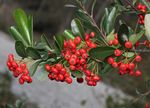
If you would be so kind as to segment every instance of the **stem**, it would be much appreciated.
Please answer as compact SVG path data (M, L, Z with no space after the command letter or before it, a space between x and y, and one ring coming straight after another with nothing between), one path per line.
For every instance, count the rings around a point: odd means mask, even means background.
M125 2L129 5L136 11L139 11L134 7L136 6L133 6L131 2L129 0L125 0Z
M86 10L83 4L82 3L81 1L79 4L81 7L81 8L87 16L91 19L93 26L95 26L98 31L99 31L103 38L104 39L106 38L106 36L103 32L102 29L99 28L96 23L92 16L90 15L89 14ZM104 40L103 41L105 44L106 45L108 46L108 43Z

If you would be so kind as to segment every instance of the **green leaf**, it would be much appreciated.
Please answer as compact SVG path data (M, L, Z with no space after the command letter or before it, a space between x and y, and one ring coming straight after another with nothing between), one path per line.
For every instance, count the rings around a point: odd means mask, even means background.
M146 14L145 17L144 24L146 32L146 36L149 41L150 41L150 14Z
M115 0L116 3L120 5L123 5L121 0Z
M26 47L28 45L26 41L25 42L22 36L17 29L13 26L12 25L9 29L9 32L13 38L17 41L22 41Z
M49 41L48 41L47 37L43 34L41 37L41 41L46 44L49 48L47 49L52 49L52 48Z
M14 106L12 105L6 104L6 108L14 108Z
M34 43L33 40L33 17L34 16L30 15L28 17L28 24L30 36L32 47Z
M24 44L20 41L16 41L15 46L16 51L18 55L24 58L25 57L27 57L27 54L26 53Z
M17 27L20 33L24 39L28 44L29 46L32 42L30 41L32 40L30 34L29 29L27 16L23 10L22 9L18 9L14 11L13 16L17 25Z
M22 108L23 105L25 100L17 100L15 105L16 107L17 108Z
M33 60L41 59L41 57L38 51L35 49L31 47L28 47L26 50L27 55L33 59L35 59Z
M118 33L118 39L120 44L124 46L125 42L129 40L128 37L129 39L129 32L128 28L125 24L121 24L123 25L120 25Z
M69 39L74 39L75 37L73 34L71 30L65 30L64 33L65 37Z
M100 71L100 74L102 77L107 73L113 70L112 66L109 64L105 64L104 68Z
M58 35L54 36L54 39L56 43L59 48L60 52L63 48L64 42L64 36L62 35Z
M108 8L105 8L105 13L103 17L102 16L101 25L100 23L101 29L102 27L104 31L106 31L106 27L107 21L109 14Z
M71 74L77 78L82 78L83 76L83 72L77 71L73 71Z
M82 39L84 39L84 36L85 32L81 23L79 19L76 18L72 20L71 25L72 33L73 31L74 35L78 35L81 36Z
M106 27L106 34L109 34L111 31L112 33L112 31L114 28L115 21L117 16L117 10L115 6L110 13L107 20Z
M113 54L115 49L111 47L96 47L98 48L91 49L89 52L90 57L97 59L104 59L109 56Z
M97 0L93 0L93 2L91 11L91 15L93 18L93 14L94 10Z
M39 60L35 62L34 62L32 66L29 68L30 74L32 76L35 74L38 67L42 61L43 60Z
M138 34L134 34L129 37L130 42L131 41L134 46L136 42L140 39L141 39L142 35L143 37L144 31L139 32Z
M130 58L134 56L136 54L133 52L126 52L122 54L124 55L123 56Z
M91 23L91 18L88 16L87 16L85 12L79 9L79 10L76 11L75 15L81 20L86 21L90 21Z
M106 38L107 42L111 41L109 40L114 40L114 31L115 33L114 29Z

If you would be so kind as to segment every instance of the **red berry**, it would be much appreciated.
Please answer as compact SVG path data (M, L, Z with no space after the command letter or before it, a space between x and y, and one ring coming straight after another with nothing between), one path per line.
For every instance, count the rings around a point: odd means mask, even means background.
M32 80L30 76L28 81L26 82L31 83L32 83Z
M83 78L77 78L77 82L79 83L83 83L84 79L83 81Z
M69 84L73 83L72 82L72 79L68 77L64 80Z
M24 70L26 68L26 64L22 63L20 64L20 68Z
M107 59L108 64L112 64L114 62L114 58L110 57Z
M78 35L76 38L75 36L74 43L76 44L80 44L81 43L81 39Z
M23 75L28 75L29 74L29 70L28 69L24 69L26 70L23 70Z
M75 65L76 63L76 59L72 58L69 60L69 64L71 65Z
M82 64L82 65L86 63L86 60L81 58L80 60L80 64Z
M59 73L57 69L53 67L51 69L52 73L57 74Z
M24 84L24 80L21 78L19 78L19 82L22 86Z
M83 49L78 50L80 51L80 54L83 54L87 52L85 51L87 50Z
M12 65L8 60L7 65L9 67L13 66Z
M111 46L113 45L113 41L111 40L107 43Z
M113 40L113 45L116 46L119 44L119 41L116 39Z
M85 70L84 73L86 76L91 76L91 71L87 70Z
M113 62L112 65L113 68L117 68L118 67L118 63L117 62Z
M86 41L90 39L90 38L89 34L85 34L85 39Z
M74 71L76 68L74 65L70 65L70 70Z
M149 108L149 103L146 103L145 108Z
M91 32L90 35L91 38L94 38L95 37L95 33L93 32Z
M58 77L59 80L62 81L64 80L64 76L61 74L59 74Z
M132 42L128 41L125 43L125 47L128 49L131 49L132 47Z
M69 55L71 54L65 54L65 59L68 60L69 60L71 56Z
M100 77L96 75L93 77L93 80L97 82L100 81Z
M56 68L59 72L63 67L62 64L58 63L57 65L56 63Z
M135 76L137 77L142 76L142 72L138 70L135 72Z
M93 81L89 81L88 80L87 85L92 86L93 85Z
M127 68L125 64L121 64L120 66L120 70L125 71L126 71Z
M45 64L45 67L46 71L50 71L51 69L50 65L49 64Z
M17 67L16 70L17 73L20 74L24 71L19 67Z
M136 63L137 62L141 62L142 58L140 55L137 55L135 58Z
M65 75L66 73L66 69L64 68L62 68L60 72L61 74Z
M82 58L85 59L89 58L88 57L88 55L89 54L86 53L82 54Z
M130 70L134 70L135 66L135 64L134 63L130 63L129 62L128 67Z
M114 54L117 58L118 57L122 55L122 51L118 49L117 48L114 52Z
M132 76L134 75L134 71L130 70L132 71L129 71L129 75Z

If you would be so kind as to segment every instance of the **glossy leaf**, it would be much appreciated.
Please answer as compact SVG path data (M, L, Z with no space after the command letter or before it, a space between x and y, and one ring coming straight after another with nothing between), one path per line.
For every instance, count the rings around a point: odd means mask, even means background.
M54 40L56 41L57 47L58 45L60 52L63 48L64 42L64 36L62 35L56 35L55 37L54 35Z
M16 28L17 27L12 26L9 28L9 32L13 38L17 41L22 41L25 46L29 45L28 44L23 38L22 36Z
M37 69L41 62L41 60L39 60L34 63L33 64L29 69L30 73L31 77L32 76L36 73Z
M114 40L114 29L106 38L107 42L111 41L109 40Z
M138 34L134 34L129 37L129 39L132 43L133 45L140 39L141 39L144 34L144 31L139 32Z
M106 34L109 34L111 31L112 33L112 31L114 28L115 21L117 16L117 10L115 6L111 11L108 17L106 25Z
M101 29L102 27L104 31L106 31L106 27L107 21L109 14L108 8L105 8L105 13L103 17L102 18L100 25Z
M49 41L48 41L47 37L43 34L41 37L41 41L46 44L49 48L47 49L52 49L52 48Z
M75 11L77 12L75 13L78 18L83 21L90 22L91 22L91 18L88 16L87 15L84 11L80 10L77 10L79 11Z
M35 49L31 47L28 47L26 50L27 55L33 59L35 59L33 60L41 59L41 57L38 51Z
M111 47L96 47L98 48L91 49L89 52L90 57L91 57L95 59L104 59L109 56L113 54L115 49Z
M126 52L122 55L129 58L130 58L134 56L136 54L133 52Z
M81 23L79 19L76 18L72 20L71 25L72 33L73 31L74 35L78 35L81 36L82 39L84 39L84 36L85 32Z
M17 27L20 33L24 39L25 41L26 39L26 42L30 45L32 43L31 40L29 29L27 16L23 10L22 9L18 9L14 11L13 16L17 25Z
M64 33L65 37L69 39L74 39L75 37L73 34L71 30L65 30Z
M124 46L125 42L129 40L129 32L128 28L125 24L121 24L123 25L120 25L118 33L118 39L120 44Z
M16 41L15 46L16 51L18 55L24 58L25 57L27 57L27 54L26 53L24 44L20 41Z
M28 17L28 25L29 29L28 27L29 30L31 42L31 43L33 47L34 42L33 41L33 17L34 16L30 15Z
M96 3L97 0L93 0L93 2L91 11L91 15L93 18L93 14Z

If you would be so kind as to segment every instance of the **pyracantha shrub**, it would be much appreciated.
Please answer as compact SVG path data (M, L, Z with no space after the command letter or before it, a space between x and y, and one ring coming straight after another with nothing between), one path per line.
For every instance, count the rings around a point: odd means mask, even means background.
M37 68L41 68L43 74L47 74L49 79L70 84L75 80L79 83L83 83L84 81L90 86L96 86L98 82L102 80L105 73L112 72L117 69L119 75L124 75L128 74L129 76L138 77L142 77L142 69L141 72L138 68L138 65L142 60L141 54L138 51L139 48L150 48L150 15L149 13L150 9L150 5L149 1L143 0L136 1L122 0L115 0L112 7L106 8L103 16L101 19L100 26L98 26L94 19L93 12L96 4L96 0L94 0L90 14L86 10L84 5L84 1L80 0L76 0L76 4L71 6L76 9L76 16L71 22L71 28L66 30L60 35L55 35L53 44L49 43L49 42L45 35L41 35L41 39L39 42L35 42L33 38L33 20L32 15L27 16L23 10L19 9L15 10L13 16L17 25L9 27L9 31L11 35L16 41L15 46L17 54L21 57L20 60L15 60L13 54L10 54L8 57L7 65L9 69L16 78L19 77L20 84L24 84L24 82L31 83L32 81L32 76L37 72ZM125 22L121 16L125 11L128 15L133 14L137 17L134 21L136 24L135 28L131 27ZM143 41L143 39L148 38Z

